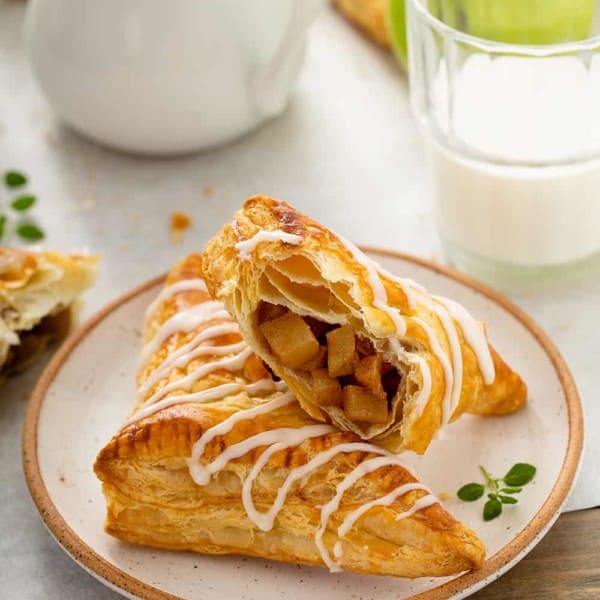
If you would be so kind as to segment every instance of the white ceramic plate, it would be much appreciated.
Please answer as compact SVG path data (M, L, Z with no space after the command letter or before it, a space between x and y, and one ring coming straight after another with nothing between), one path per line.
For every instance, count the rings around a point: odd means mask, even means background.
M149 282L111 304L64 344L46 369L31 400L24 431L24 466L30 490L44 521L57 540L77 562L113 588L130 597L148 598L298 600L327 596L328 600L355 598L415 598L431 600L465 597L498 577L528 553L555 521L572 485L581 453L583 429L581 408L573 380L558 351L532 321L501 296L449 270L426 262L382 251L370 251L380 263L394 273L417 280L433 292L457 299L488 324L489 337L503 356L527 381L531 399L526 409L507 418L464 417L446 429L442 438L435 441L423 458L405 454L405 459L435 492L453 496L445 504L454 515L475 530L486 544L489 558L482 569L453 578L406 580L389 577L329 574L327 570L239 557L214 557L141 548L119 542L103 533L104 499L91 467L97 452L117 430L133 404L136 361L140 347L141 315L160 289L161 279ZM535 481L526 487L517 506L507 507L501 517L486 524L481 517L482 501L467 504L455 499L454 492L467 481L480 480L479 463L500 476L515 462L529 462L539 467Z

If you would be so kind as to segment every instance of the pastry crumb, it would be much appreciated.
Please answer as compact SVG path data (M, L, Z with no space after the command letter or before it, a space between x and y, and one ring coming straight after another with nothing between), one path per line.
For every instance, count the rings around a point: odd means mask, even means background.
M213 186L209 185L205 185L204 187L203 185L202 191L203 195L208 196L212 196L214 192L214 190Z
M170 223L171 238L174 243L179 243L183 241L183 232L190 228L192 221L191 217L185 213L176 211L171 214Z
M448 493L444 492L440 492L442 493L439 493L439 499L443 501L447 501L451 499L451 497Z

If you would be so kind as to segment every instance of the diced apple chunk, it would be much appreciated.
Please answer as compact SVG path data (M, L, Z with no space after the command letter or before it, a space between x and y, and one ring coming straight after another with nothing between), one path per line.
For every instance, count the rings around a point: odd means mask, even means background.
M291 312L283 315L259 325L260 330L266 339L271 349L284 365L291 368L299 368L319 353L319 344L309 327L301 317Z
M331 378L326 368L313 370L311 374L313 390L317 403L321 406L341 406L343 402L343 395L341 386L337 379Z
M388 412L387 399L378 397L358 386L349 385L343 388L343 392L344 412L351 421L356 422L362 422L370 424L383 424L387 422L388 416Z
M355 338L353 328L349 325L345 325L331 331L326 334L328 353L328 372L331 377L337 377L352 374L356 360Z
M246 361L244 366L246 374L250 381L253 382L257 381L261 379L271 377L263 362L257 355L253 354L252 353Z
M327 350L324 346L320 346L319 351L315 356L302 365L302 369L307 371L311 371L325 366L327 355Z
M380 354L375 354L363 358L358 362L355 368L355 377L358 382L371 393L380 398L387 398L382 384L382 374L381 370L382 364L382 359Z

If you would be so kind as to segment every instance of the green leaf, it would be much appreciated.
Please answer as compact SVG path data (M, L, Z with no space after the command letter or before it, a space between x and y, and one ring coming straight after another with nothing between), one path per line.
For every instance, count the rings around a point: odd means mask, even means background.
M489 521L494 519L499 516L502 512L502 503L496 498L490 498L484 506L483 513L483 517L485 521Z
M5 215L0 215L0 239L2 239L4 235L5 230L5 226L7 218Z
M499 495L500 501L504 504L516 504L518 501L518 499L511 496Z
M500 493L501 492L508 494L516 494L521 492L522 490L522 488L521 487L511 488L508 487L500 489Z
M468 483L460 488L457 493L457 495L461 500L470 502L479 499L483 495L484 491L484 487L482 484L474 483Z
M504 477L503 480L509 487L520 487L530 482L536 474L536 468L530 464L524 463L516 463Z
M23 174L17 171L7 171L4 175L4 179L6 186L10 188L14 188L19 187L27 183L27 177Z
M36 196L32 195L23 195L16 198L11 202L11 206L14 210L24 212L22 211L26 211L34 205L36 201Z
M38 241L44 238L45 236L44 232L38 227L32 223L23 223L17 227L16 233L23 239L29 241Z

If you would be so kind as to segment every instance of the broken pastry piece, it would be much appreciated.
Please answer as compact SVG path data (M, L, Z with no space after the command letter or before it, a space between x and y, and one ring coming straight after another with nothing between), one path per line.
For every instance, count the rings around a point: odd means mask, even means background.
M4 378L12 373L22 370L52 342L64 338L69 331L71 320L71 307L75 301L95 280L98 258L93 256L69 255L53 252L33 252L18 248L0 247L0 378Z
M253 349L292 390L305 410L315 419L329 422L394 451L408 449L423 454L438 429L467 412L485 415L500 415L516 411L526 403L526 386L520 377L510 369L488 343L484 327L456 302L430 294L415 282L390 275L357 248L283 202L258 195L248 200L232 221L210 240L203 252L203 272L211 295L223 302L239 322L243 335Z
M138 400L133 414L96 457L95 472L102 481L107 504L106 532L124 541L160 548L215 554L241 554L288 562L324 566L330 569L406 577L445 576L481 566L486 551L474 532L453 518L425 486L403 467L400 459L388 451L311 418L281 382L276 382L242 339L237 325L221 304L211 300L201 280L200 258L192 255L173 269L165 287L148 311L138 384Z

